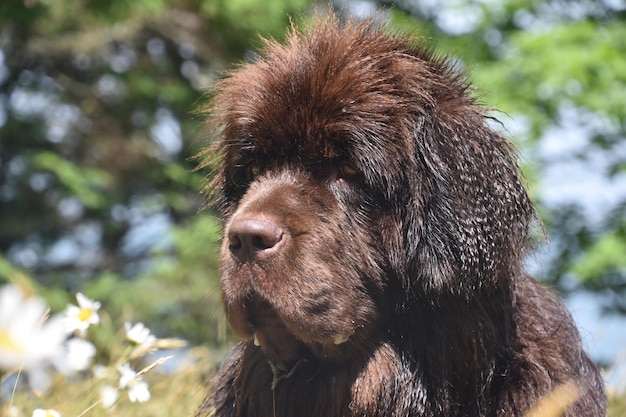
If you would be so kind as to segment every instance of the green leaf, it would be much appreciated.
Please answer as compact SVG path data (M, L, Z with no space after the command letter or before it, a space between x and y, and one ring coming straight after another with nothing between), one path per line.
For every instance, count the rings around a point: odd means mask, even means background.
M591 283L599 280L606 271L611 270L624 270L626 273L626 241L616 233L612 233L603 236L592 245L574 266L573 271L584 281Z
M507 40L509 51L503 60L477 63L472 67L472 76L481 91L487 92L487 100L500 109L509 113L522 113L530 117L536 137L556 114L561 104L567 102L613 118L624 120L626 113L626 62L623 58L626 54L626 27L621 21L601 25L587 20L570 23L564 23L543 31L516 31Z
M50 152L41 152L32 158L33 167L36 169L46 170L55 174L59 181L66 187L88 208L101 208L105 206L106 198L102 193L102 189L107 187L111 181L110 176L105 171L92 168L82 168L64 159L57 154Z

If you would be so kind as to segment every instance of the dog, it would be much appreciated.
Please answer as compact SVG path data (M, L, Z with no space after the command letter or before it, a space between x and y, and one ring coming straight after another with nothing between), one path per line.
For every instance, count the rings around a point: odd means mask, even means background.
M223 220L224 237L221 249L221 287L226 316L240 340L216 374L197 416L234 417L521 416L563 383L574 384L578 395L570 399L565 416L604 416L607 408L601 373L585 353L572 318L559 300L522 270L531 232L538 226L537 215L519 176L514 148L490 125L489 110L478 102L461 72L412 37L388 34L372 21L342 23L332 17L320 19L308 30L292 28L284 43L266 40L255 62L242 64L219 83L210 106L210 124L217 137L208 152L218 159L211 197Z

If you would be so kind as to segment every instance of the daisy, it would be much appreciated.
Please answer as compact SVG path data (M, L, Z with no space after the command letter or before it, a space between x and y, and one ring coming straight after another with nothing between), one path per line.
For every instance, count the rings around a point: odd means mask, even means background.
M37 409L33 411L32 417L60 417L60 415L56 410L50 409Z
M151 395L148 388L148 384L142 380L142 379L135 371L131 369L129 364L126 363L118 367L118 369L121 375L119 385L121 389L128 389L128 393L130 401L143 403L148 401Z
M84 336L90 325L99 323L100 319L98 312L101 304L88 298L79 292L76 295L78 306L74 305L68 305L65 312L66 320L66 324L69 332L78 332L79 335Z
M91 343L85 340L78 338L72 338L65 343L66 352L61 361L56 362L57 369L63 373L68 375L88 369L96 352L95 346Z
M107 409L109 409L113 407L119 398L119 394L118 389L112 386L108 385L103 385L100 390L100 398L102 402L102 406Z
M6 285L0 288L0 369L11 372L21 369L28 375L28 379L32 388L38 391L45 391L49 385L48 371L52 363L59 360L64 353L63 344L67 336L62 318L58 315L47 318L47 307L43 300L38 297L26 297L16 285Z
M125 322L124 325L127 340L128 340L136 345L145 347L146 348L152 348L155 344L157 340L155 336L150 333L150 329L146 327L143 323L139 322L133 325L129 322Z
M109 367L104 365L99 364L95 364L92 369L93 375L96 379L106 379L109 374Z

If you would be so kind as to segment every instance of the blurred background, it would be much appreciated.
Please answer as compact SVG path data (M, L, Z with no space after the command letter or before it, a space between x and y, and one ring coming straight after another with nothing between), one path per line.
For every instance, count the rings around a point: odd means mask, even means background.
M251 58L259 44L258 35L281 39L290 20L308 21L316 10L326 10L329 3L300 0L0 0L0 284L15 282L46 298L54 311L61 311L78 290L101 302L111 321L142 320L159 336L174 336L218 351L233 342L219 305L217 249L221 231L212 211L203 208L202 188L211 169L196 170L200 161L195 157L208 138L200 110L210 97L210 87L235 62ZM455 59L456 66L464 68L483 102L501 111L494 114L521 152L523 171L546 226L546 238L538 238L528 265L533 274L564 295L580 327L588 350L605 369L611 389L626 390L626 0L431 0L363 1L336 0L333 5L345 16L367 17L377 10L393 29L413 33Z

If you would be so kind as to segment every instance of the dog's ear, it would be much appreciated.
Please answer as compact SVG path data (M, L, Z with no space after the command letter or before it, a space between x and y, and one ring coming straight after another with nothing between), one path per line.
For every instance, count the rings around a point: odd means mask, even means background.
M505 139L488 126L481 107L468 98L454 103L441 103L431 115L417 117L414 139L420 174L414 179L412 201L420 215L410 222L408 234L420 238L409 244L409 276L421 280L420 287L455 293L471 294L473 289L494 284L503 276L518 273L528 240L530 229L536 217L532 204L521 182L513 148Z

